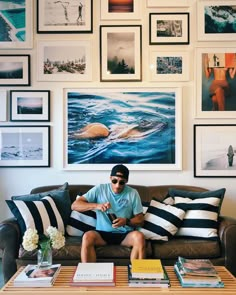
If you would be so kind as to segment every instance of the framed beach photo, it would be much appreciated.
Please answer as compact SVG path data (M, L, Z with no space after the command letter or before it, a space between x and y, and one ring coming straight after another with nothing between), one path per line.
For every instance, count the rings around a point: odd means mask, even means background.
M236 19L236 11L235 0L199 0L197 3L198 27L197 25L198 31L198 40L201 41L230 41L235 40L236 36L236 25L235 27Z
M21 90L10 90L10 121L23 121L27 122L28 121L50 121L50 91L46 90L31 90L29 91L25 90L19 91Z
M185 52L166 52L154 51L150 53L150 80L153 81L189 81L189 53Z
M29 49L33 47L33 17L32 0L20 0L16 1L8 0L0 1L0 46L1 49Z
M194 125L194 177L236 177L236 161L234 156L236 152L236 137L232 135L236 133L236 124L217 124L211 125L203 124L201 125Z
M37 46L38 50L38 67L37 71L39 81L70 81L68 82L77 81L92 81L92 62L91 45L91 41L82 40L80 41L39 41Z
M142 77L142 57L141 53L142 35L142 29L140 25L119 25L109 26L105 25L100 27L100 80L109 82L110 81L141 81Z
M188 7L189 5L189 0L170 0L166 1L160 0L146 0L147 2L147 7Z
M149 13L149 45L172 45L189 44L189 12L184 12L182 13Z
M5 90L0 90L0 121L3 122L7 120L7 91Z
M0 126L0 167L14 168L19 167L50 167L50 126L4 126Z
M196 111L195 113L197 118L235 118L236 114L236 102L235 98L236 88L236 50L232 47L222 48L216 47L218 48L196 48L196 78L197 82L196 93Z
M88 33L93 33L93 0L74 0L66 1L44 0L37 0L37 33L42 34L62 34L73 33L77 34Z
M64 89L64 170L110 170L115 163L125 163L130 169L139 170L182 170L182 92L181 88L173 87L168 88L137 88L117 89L113 88L89 89Z
M30 80L30 55L26 55L20 54L16 55L0 54L0 86L30 86L31 81Z
M101 2L101 19L104 20L131 20L140 19L141 15L141 1L139 0L127 0L123 1L117 0L100 0Z

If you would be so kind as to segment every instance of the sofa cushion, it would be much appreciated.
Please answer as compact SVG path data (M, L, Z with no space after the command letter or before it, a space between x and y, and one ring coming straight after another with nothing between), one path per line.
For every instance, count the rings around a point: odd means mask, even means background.
M186 210L186 214L183 221L181 227L176 234L176 236L194 237L208 239L217 239L218 235L218 218L221 206L225 193L225 189L221 189L216 191L198 192L192 192L174 189L170 189L169 192L170 196L174 198L174 202L177 207L181 209Z
M173 206L162 203L154 199L152 199L145 215L144 216L144 224L140 231L144 234L146 239L167 241L169 237L172 237L177 231L181 224L185 214L185 210L177 208Z
M58 209L62 217L64 224L65 228L68 223L70 217L71 211L71 202L69 192L69 187L68 182L65 182L64 184L57 189L55 189L48 191L40 193L14 196L11 197L12 200L33 201L38 201L42 199L43 197L47 196L51 196L55 202Z
M23 235L27 228L33 228L37 229L39 235L42 234L46 234L46 229L47 231L48 226L53 226L57 228L62 232L65 232L62 218L52 197L47 196L38 201L32 201L26 200L28 201L18 200L6 200L6 202L19 224L22 235Z
M67 234L71 236L82 236L84 232L91 230L94 230L96 227L96 212L91 210L86 211L84 212L80 212L73 210L71 213L66 229Z

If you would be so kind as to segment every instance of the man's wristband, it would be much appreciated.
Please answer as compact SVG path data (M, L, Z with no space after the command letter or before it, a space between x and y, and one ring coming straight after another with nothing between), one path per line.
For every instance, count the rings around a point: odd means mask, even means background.
M126 218L126 224L127 226L131 226L131 220L128 218Z

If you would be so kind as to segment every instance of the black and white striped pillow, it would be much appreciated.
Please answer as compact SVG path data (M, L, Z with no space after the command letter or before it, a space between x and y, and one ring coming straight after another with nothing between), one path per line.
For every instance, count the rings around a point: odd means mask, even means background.
M21 230L22 236L25 231L29 228L37 229L39 235L42 234L46 234L46 231L49 225L57 228L60 231L64 233L65 230L62 218L52 197L47 196L38 201L18 200L5 200L10 209L12 213L18 221Z
M160 240L167 241L170 237L174 236L181 224L185 214L185 211L174 206L168 205L160 202L154 199L152 199L149 206L147 211L144 217L144 224L140 231L144 234L146 239L155 240Z
M96 212L91 210L83 212L74 211L74 209L71 213L69 221L67 225L66 230L67 234L71 236L82 236L84 232L95 229L96 227Z
M196 192L192 192L174 189L170 189L169 193L174 199L175 206L187 211L183 221L181 227L176 234L176 236L184 237L201 238L215 240L218 238L218 218L220 210L221 205L225 194L225 189L215 190L217 191Z

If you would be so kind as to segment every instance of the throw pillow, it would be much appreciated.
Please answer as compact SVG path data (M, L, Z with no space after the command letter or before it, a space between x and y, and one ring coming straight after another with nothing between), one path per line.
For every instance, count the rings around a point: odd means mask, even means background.
M51 196L55 202L58 209L62 217L64 224L65 228L67 224L68 224L71 212L71 202L69 192L68 182L65 182L64 184L56 189L50 191L39 193L33 194L29 194L17 196L12 196L11 198L12 200L33 201L38 201L42 199L43 197L47 196Z
M144 224L140 231L144 234L146 239L155 240L161 240L166 241L176 233L181 224L185 214L185 210L177 208L173 206L162 203L154 199L152 199L149 206L147 211L144 217Z
M215 240L218 238L218 218L221 206L225 192L225 188L214 191L198 192L193 192L174 189L169 189L169 194L173 197L175 202L175 206L181 209L186 210L186 214L183 221L182 226L176 234L176 236L180 236L197 238L201 238Z
M147 211L150 204L150 202L146 202L142 201L143 210L143 214L145 214Z
M8 200L6 202L10 209L12 213L18 221L20 228L22 236L27 228L36 228L39 234L46 234L46 231L49 225L57 228L60 231L64 233L65 230L62 218L52 197L47 196L38 201Z
M66 231L68 235L73 236L82 236L84 232L91 230L94 230L96 227L96 212L91 210L83 212L74 211L74 209L71 213L68 224L66 228Z

